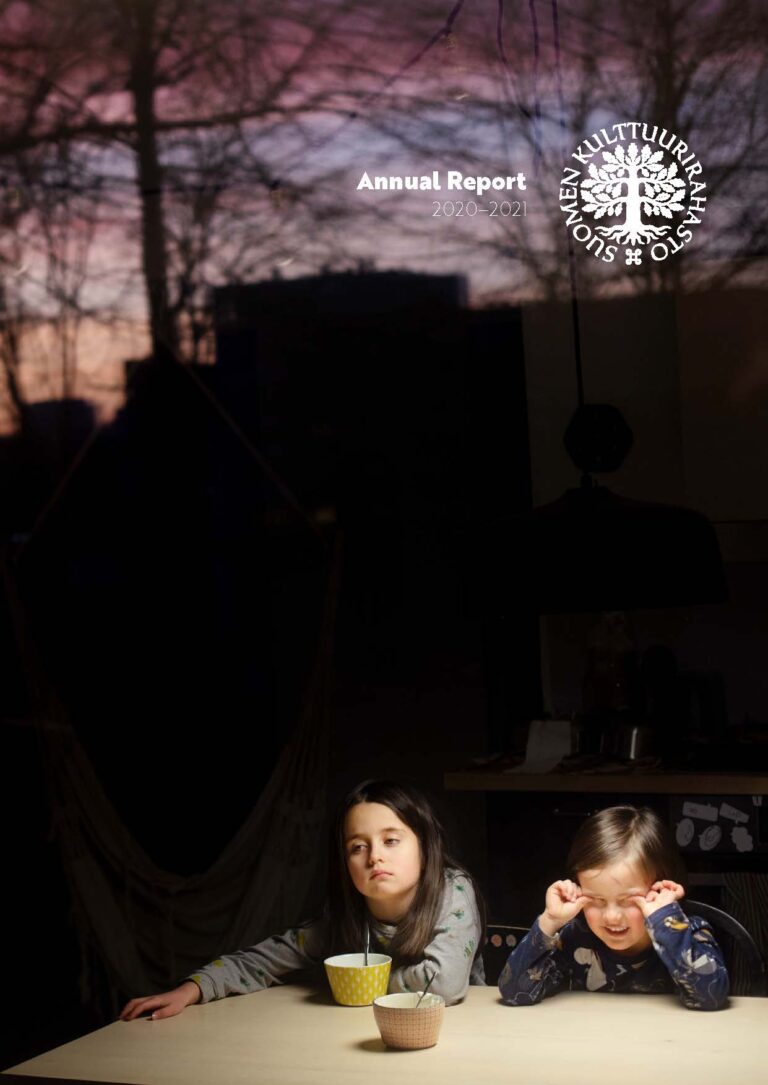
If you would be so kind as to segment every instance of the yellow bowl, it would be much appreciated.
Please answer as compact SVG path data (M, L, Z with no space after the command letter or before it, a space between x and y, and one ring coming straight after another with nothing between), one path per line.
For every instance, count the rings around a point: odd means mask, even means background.
M377 996L386 994L392 958L384 954L368 953L368 965L363 964L365 959L363 953L354 953L335 956L325 959L324 964L334 998L337 1003L348 1006L359 1006L370 1005Z
M443 1020L445 1004L442 996L426 993L417 1009L420 993L408 993L391 994L376 998L373 1004L374 1015L383 1041L389 1047L404 1049L414 1049L427 1048L436 1045Z

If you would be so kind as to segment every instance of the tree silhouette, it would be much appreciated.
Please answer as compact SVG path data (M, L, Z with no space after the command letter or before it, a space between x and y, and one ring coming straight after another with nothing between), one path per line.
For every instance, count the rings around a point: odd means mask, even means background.
M707 259L691 248L637 271L580 256L579 287L582 294L610 290L698 288L754 278L765 255L765 211L761 195L767 148L765 9L753 0L715 0L703 8L692 0L579 0L513 12L510 3L348 0L125 0L0 0L0 163L7 190L22 193L20 204L3 215L7 238L0 240L6 305L4 364L11 398L23 395L24 325L48 318L55 306L80 306L89 320L110 328L118 318L135 328L145 320L151 351L197 360L211 359L209 287L278 275L399 262L423 270L462 269L480 295L499 300L569 295L567 234L556 196L565 156L600 123L634 117L663 126L695 149L708 181ZM465 173L504 174L524 167L528 173L528 218L431 221L425 204L417 209L398 195L366 200L351 181L363 167L388 173L462 169ZM682 179L650 160L643 164L602 162L589 194L603 220L625 218L623 227L606 222L602 230L646 237L662 235ZM87 263L74 243L84 221L94 229ZM73 264L59 239L70 213ZM58 215L56 232L45 232L42 215ZM73 385L74 352L67 347L67 380ZM53 278L43 264L52 256L59 260ZM78 198L55 202L65 187Z
M135 313L138 289L143 288L152 354L197 357L201 333L199 318L208 286L258 274L286 249L285 237L299 238L291 248L318 249L318 265L340 246L338 224L343 197L332 185L340 166L317 161L311 177L301 165L312 160L318 142L317 118L332 118L337 128L349 122L341 102L348 98L343 72L354 69L357 88L369 87L372 74L357 63L365 40L346 42L343 22L360 3L339 0L316 6L304 0L222 0L214 6L202 0L76 0L65 4L36 0L14 3L0 1L0 105L5 122L0 138L0 161L6 183L64 193L66 184L91 203L97 222L96 248L113 254L108 277L90 276L102 295L97 315L109 318L118 304ZM40 201L26 199L19 216L32 236ZM80 176L60 177L56 163L63 157L80 164ZM104 302L105 284L113 285L113 300ZM31 292L29 276L18 287ZM16 254L6 263L16 269Z
M525 159L528 169L528 218L498 220L496 230L483 233L475 225L456 223L450 239L453 250L464 244L464 265L479 277L488 266L496 266L498 281L488 298L507 301L523 297L566 298L571 290L566 229L554 194L569 155L582 139L605 124L635 118L675 133L701 160L707 187L707 228L673 260L646 261L641 269L605 264L580 251L577 255L579 295L701 289L762 282L767 254L765 204L761 194L768 162L768 112L765 82L768 66L766 7L754 0L715 0L703 7L697 0L576 0L549 8L559 16L556 23L540 5L536 22L526 22L522 9L503 25L503 60L491 15L467 4L453 32L453 48L444 50L443 74L435 61L423 81L422 99L442 100L451 125L425 125L421 139L425 160L464 160L486 173L503 173ZM412 147L419 117L415 108L389 128L404 130ZM640 220L667 220L640 206Z
M677 176L678 165L673 162L668 168L663 165L663 151L653 152L650 145L644 144L639 152L636 143L631 143L626 153L620 144L615 152L603 151L603 166L589 165L589 177L581 182L581 190L586 190L583 210L594 213L596 219L608 215L619 215L624 209L626 218L623 224L598 228L600 233L617 242L633 244L646 243L667 233L670 226L653 226L642 221L641 210L648 214L672 218L672 211L681 211L685 208L679 201L685 194L685 182Z

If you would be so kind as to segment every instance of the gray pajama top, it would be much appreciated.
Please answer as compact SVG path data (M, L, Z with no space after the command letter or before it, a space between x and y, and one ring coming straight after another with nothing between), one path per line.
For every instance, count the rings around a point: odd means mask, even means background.
M401 966L393 959L388 988L390 993L422 990L436 969L437 973L429 991L442 995L448 1005L461 1000L466 994L469 985L485 985L482 959L478 952L484 935L472 881L460 872L450 869L445 872L445 886L440 911L431 942L425 947L423 961ZM219 958L187 977L200 987L202 1003L234 994L247 994L281 982L281 978L290 972L320 965L329 952L327 920L318 921L290 929L280 936L271 937L253 946ZM370 916L371 950L385 953L397 927L379 921Z

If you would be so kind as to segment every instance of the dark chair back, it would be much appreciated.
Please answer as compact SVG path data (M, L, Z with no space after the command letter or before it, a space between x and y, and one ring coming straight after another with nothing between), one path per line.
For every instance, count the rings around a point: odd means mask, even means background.
M685 898L681 903L685 913L690 916L699 916L709 923L724 954L731 982L731 994L765 997L768 992L766 985L766 968L761 954L751 935L742 924L728 913L712 905Z
M497 985L500 974L510 954L517 944L528 932L529 928L520 926L513 926L501 924L489 923L486 927L486 936L482 954L485 972L486 982L489 986Z

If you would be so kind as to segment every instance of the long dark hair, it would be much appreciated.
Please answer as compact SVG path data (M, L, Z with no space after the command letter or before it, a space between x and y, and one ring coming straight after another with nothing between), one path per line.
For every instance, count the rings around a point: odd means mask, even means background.
M418 840L422 863L421 875L413 902L407 913L399 923L387 951L396 960L407 963L422 959L424 948L432 940L445 888L445 869L455 869L471 881L471 876L447 854L443 827L426 797L413 787L386 780L366 780L352 789L339 805L332 825L329 846L329 911L331 942L335 952L359 951L363 945L367 915L365 898L355 889L348 870L344 828L346 816L351 808L361 803L376 803L389 807L415 834ZM473 883L482 917L482 905L477 888Z
M576 878L580 872L597 869L621 860L636 860L652 882L667 877L683 884L686 877L685 867L670 832L657 814L649 808L621 805L600 810L581 824L572 843L567 862L569 872Z

